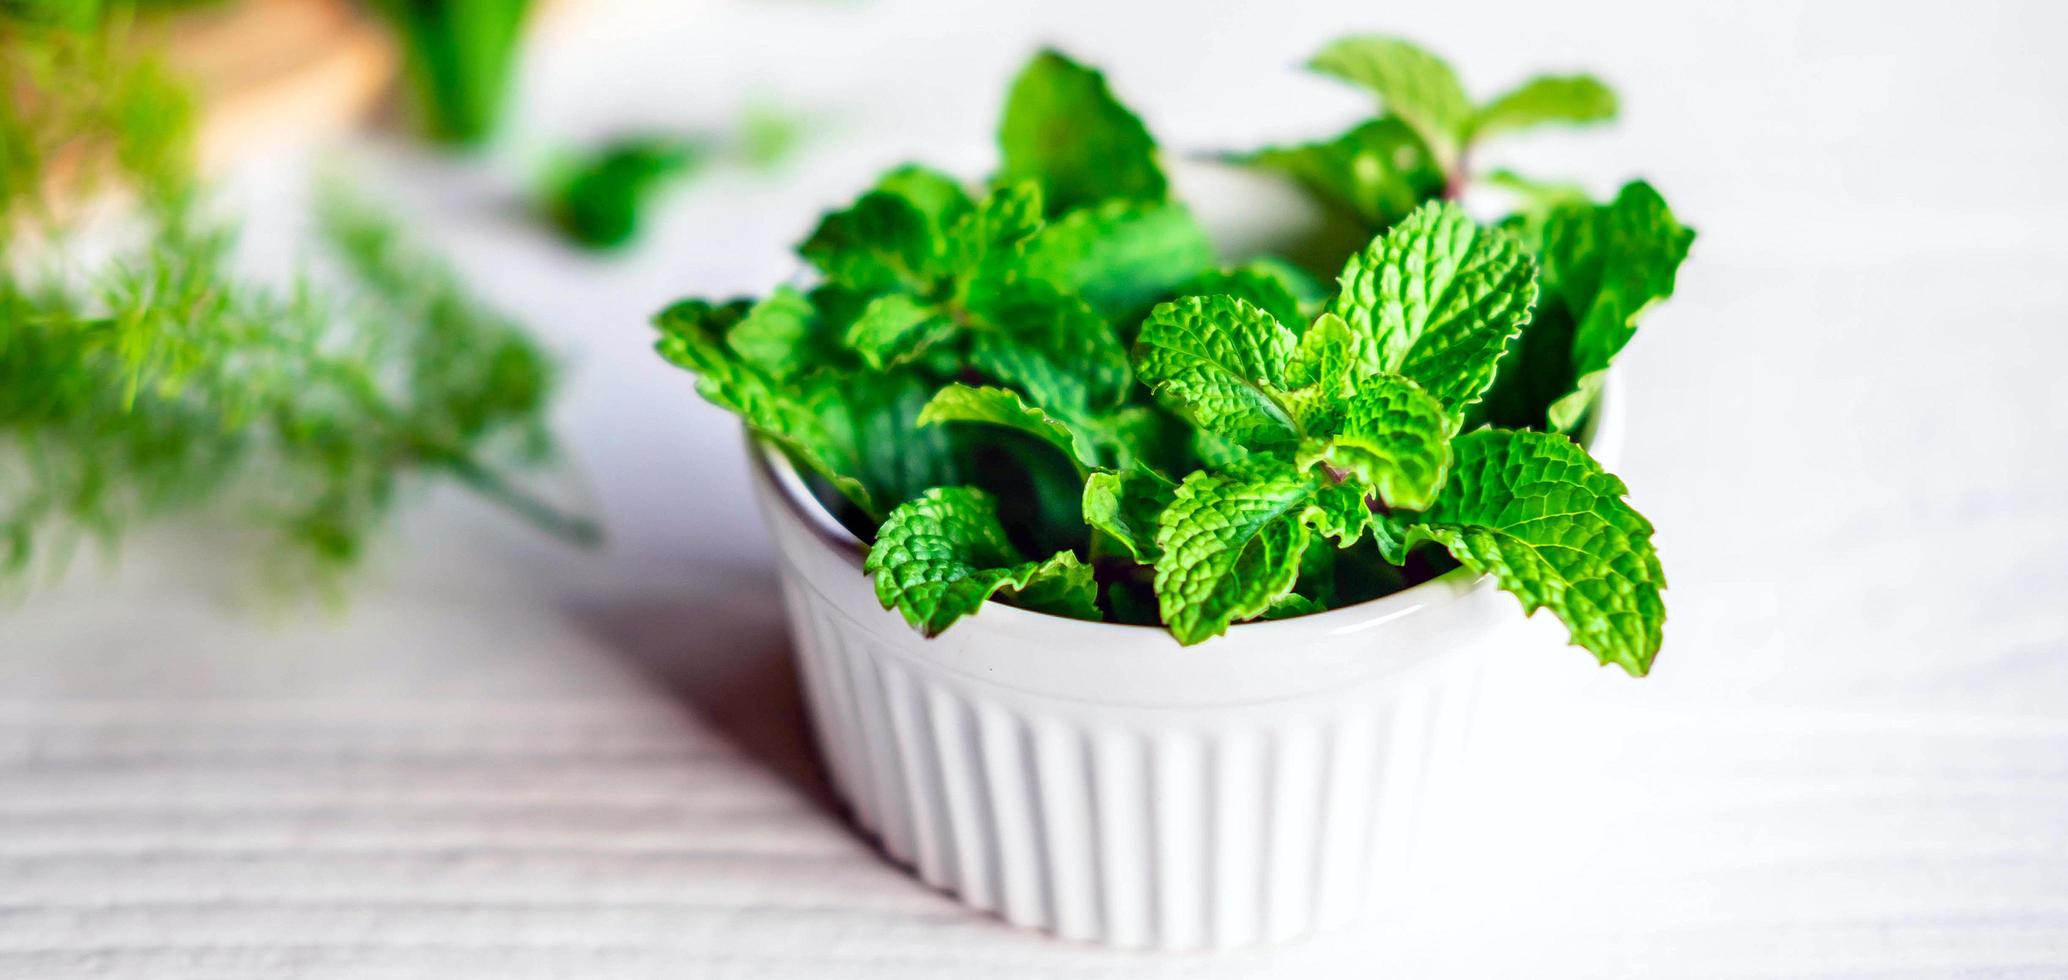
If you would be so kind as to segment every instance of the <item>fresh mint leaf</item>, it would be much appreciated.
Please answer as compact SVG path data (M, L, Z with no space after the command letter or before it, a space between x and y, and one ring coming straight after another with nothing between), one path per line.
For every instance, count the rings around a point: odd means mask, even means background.
M933 431L945 432L965 455L962 460L970 477L962 482L981 487L998 498L1000 518L1013 540L1028 554L1048 554L1058 550L1080 551L1091 543L1081 520L1081 500L1085 474L1076 461L1044 440L1006 428L978 425L933 426Z
M1294 270L1278 263L1259 261L1231 268L1210 270L1180 289L1180 296L1224 295L1239 298L1266 312L1283 324L1301 324L1307 321L1298 291L1303 287Z
M874 374L821 371L781 379L732 352L723 339L753 308L743 300L719 305L694 299L673 305L656 319L662 336L657 346L664 357L695 374L697 390L706 400L741 417L757 434L774 442L801 465L828 480L863 512L879 518L888 508L922 490L956 478L955 453L939 430L920 430L917 419L932 391L918 377L903 373Z
M1126 625L1160 627L1161 623L1155 595L1147 583L1130 579L1108 583L1102 591L1103 608L1107 611L1106 621Z
M1358 541L1375 520L1365 488L1357 482L1320 483L1310 504L1302 513L1302 518L1317 533L1334 540L1339 548L1348 548Z
M1216 635L1232 622L1260 615L1292 588L1310 528L1348 545L1358 539L1371 521L1368 491L1400 506L1425 506L1443 480L1450 423L1443 406L1404 376L1359 374L1352 333L1340 318L1326 314L1300 341L1264 311L1237 297L1209 296L1181 298L1153 310L1137 342L1137 371L1159 397L1211 434L1238 446L1267 450L1306 440L1311 448L1298 467L1253 454L1221 452L1220 474L1189 476L1159 521L1157 593L1166 623L1184 644ZM1316 461L1355 479L1341 483L1305 472ZM1172 541L1183 540L1186 549L1174 555Z
M1696 234L1679 223L1657 191L1641 181L1627 184L1613 201L1602 205L1570 200L1551 206L1533 225L1543 268L1543 299L1512 354L1504 359L1482 415L1490 423L1511 428L1545 428L1572 433L1584 422L1612 360L1631 339L1643 314L1673 293L1678 270Z
M961 183L951 176L923 166L908 164L892 170L882 176L875 185L874 190L901 198L924 218L930 234L936 237L946 236L948 230L971 213L975 205Z
M1344 243L1345 231L1360 229L1367 234L1387 230L1427 201L1461 199L1475 178L1466 165L1481 142L1507 134L1549 124L1584 125L1615 118L1617 96L1601 80L1582 74L1538 76L1476 107L1455 72L1436 55L1399 38L1354 36L1331 42L1308 63L1310 68L1357 85L1379 96L1380 112L1332 139L1226 155L1225 160L1290 177L1323 207L1324 221L1293 246L1309 265L1330 266L1356 246Z
M1172 502L1159 518L1154 586L1162 618L1179 644L1192 645L1221 634L1232 623L1262 615L1293 590L1310 532L1299 516L1313 502L1314 481L1287 466L1274 474L1242 481L1204 472L1191 474L1178 486Z
M1152 303L1166 297L1213 266L1213 247L1189 211L1177 204L1112 201L1055 219L1026 241L1022 268L1026 275L1050 282L1066 292L1078 295L1108 317L1133 316Z
M887 516L866 558L863 570L874 577L877 597L886 609L897 609L910 624L928 636L934 636L965 615L976 612L985 600L1003 591L1005 599L1028 608L1081 619L1100 619L1091 571L1070 552L1059 552L1045 561L1029 561L1011 544L998 518L997 503L990 495L971 487L943 487L929 490L895 509Z
M1365 88L1380 97L1385 109L1401 118L1435 154L1440 169L1448 172L1457 160L1474 117L1471 103L1454 70L1439 57L1403 39L1377 36L1352 36L1330 43L1310 60L1309 68Z
M1057 351L1017 340L999 331L984 331L972 336L969 364L983 376L1023 393L1037 403L1076 415L1091 411L1092 397L1085 381Z
M1175 485L1155 471L1137 467L1124 470L1094 472L1087 478L1082 499L1082 509L1086 524L1109 535L1123 546L1137 562L1152 564L1161 552L1156 541L1159 517L1173 500Z
M1029 180L1040 185L1048 214L1055 215L1113 199L1159 203L1169 190L1154 142L1139 119L1112 95L1102 74L1051 50L1040 53L1024 68L1011 87L998 137L1004 156L998 179L1002 182Z
M1251 451L1298 448L1301 468L1324 462L1338 475L1353 475L1392 506L1425 507L1444 477L1451 423L1444 406L1408 377L1388 373L1362 374L1355 360L1355 339L1342 319L1327 313L1299 340L1267 313L1234 296L1188 297L1156 307L1137 341L1137 370L1158 398L1202 428Z
M1133 381L1127 352L1106 320L1079 298L1044 280L1011 275L1002 277L981 276L970 285L965 305L978 327L971 350L971 364L997 380L1020 388L1045 407L1082 412L1119 401Z
M1345 322L1333 313L1323 313L1303 334L1284 375L1292 390L1284 397L1296 422L1307 432L1331 432L1340 424L1347 402L1355 394L1357 377L1362 373L1357 341Z
M1406 564L1410 546L1409 529L1417 515L1410 512L1400 511L1373 516L1367 525L1372 532L1377 549L1385 561L1397 566Z
M1289 177L1322 206L1354 214L1366 234L1387 228L1404 218L1423 202L1436 197L1443 191L1446 176L1420 136L1398 116L1388 115L1358 124L1331 140L1284 147L1270 147L1229 157L1232 162Z
M1234 442L1203 428L1193 428L1191 432L1190 448L1201 464L1209 470L1237 470L1247 465L1254 454Z
M832 281L867 294L898 288L927 294L943 279L954 272L958 256L952 234L970 219L976 207L960 184L948 175L916 165L903 165L884 174L874 186L846 209L827 213L799 251Z
M1544 302L1534 311L1531 319L1498 366L1495 381L1482 402L1472 407L1462 428L1470 429L1488 425L1504 428L1564 431L1548 425L1549 407L1577 390L1578 384L1571 364L1575 322L1567 309L1558 302Z
M1298 264L1287 258L1275 255L1262 255L1236 268L1249 274L1274 280L1289 292L1297 303L1300 314L1298 319L1311 320L1333 295L1333 284L1324 285L1317 277Z
M1316 600L1294 593L1285 596L1274 602L1261 618L1267 620L1285 619L1314 614L1325 611L1327 607Z
M1614 120L1618 110L1617 98L1612 89L1592 75L1538 76L1497 97L1475 113L1470 128L1473 139L1549 124L1580 125Z
M721 303L702 299L687 299L671 304L654 318L654 325L661 335L661 342L672 348L680 348L682 357L693 357L701 363L726 361L735 357L727 348L727 336L757 304L750 299L737 299Z
M1016 246L1040 230L1043 223L1040 186L1031 180L996 187L976 206L949 228L948 237L953 252L955 270L967 280L989 262L1005 267L992 271L998 275L1008 274L1019 262Z
M1553 212L1566 205L1588 205L1591 201L1584 187L1567 182L1537 180L1506 169L1500 169L1487 174L1481 179L1484 184L1504 190L1518 199L1521 205L1515 213L1501 223L1501 227L1515 234L1527 244L1541 240L1543 224Z
M1552 404L1547 412L1550 424L1561 431L1571 431L1584 415L1610 363L1634 334L1639 318L1653 305L1673 295L1678 267L1684 259L1696 234L1676 220L1663 198L1646 182L1628 183L1606 207L1562 207L1544 226L1544 290L1564 307L1575 323L1571 360L1576 389Z
M1238 473L1197 472L1184 479L1157 520L1154 588L1163 620L1181 644L1192 645L1223 633L1230 624L1266 614L1291 594L1304 566L1313 564L1305 556L1314 531L1335 539L1344 548L1355 542L1372 518L1362 491L1351 484L1339 484L1266 457L1251 457Z
M976 387L957 383L941 389L918 416L919 425L933 425L948 422L961 422L997 425L1027 433L1054 446L1071 459L1083 474L1102 464L1097 445L1088 435L1081 434L1067 422L1026 401L1016 392L994 387Z
M1566 437L1551 433L1487 429L1457 438L1452 477L1432 507L1406 525L1405 545L1433 540L1464 565L1493 576L1500 587L1518 596L1526 612L1548 607L1569 628L1574 643L1637 676L1647 673L1659 648L1665 611L1660 594L1666 583L1651 541L1652 525L1625 503L1627 488Z
M1136 341L1135 369L1158 399L1202 428L1251 449L1290 448L1303 432L1284 399L1286 363L1299 343L1292 332L1267 313L1241 299L1227 296L1193 296L1161 304L1152 311Z
M884 509L914 497L929 488L957 482L964 476L958 451L942 428L920 426L919 417L938 383L910 371L882 372L826 373L814 376L803 389L808 407L816 413L831 436L845 471L858 477L875 501Z
M1417 509L1429 506L1443 485L1450 460L1448 444L1450 425L1444 406L1405 376L1379 374L1360 379L1357 391L1345 407L1341 421L1325 439L1310 439L1301 454L1304 459L1322 462L1334 472L1356 475L1358 486L1372 488L1387 506Z
M697 391L709 402L740 417L750 428L781 446L792 458L832 483L859 508L875 517L882 513L868 487L855 476L858 467L852 453L846 451L819 413L808 406L801 392L775 382L769 375L730 354L723 344L724 333L746 316L751 305L742 300L720 305L694 299L670 306L657 317L656 324L662 335L656 347L666 359L694 373Z
M932 219L901 194L872 189L847 209L827 214L798 251L832 281L865 293L902 289L923 292L930 290L946 257L946 242L935 230Z
M817 310L808 297L792 287L780 286L765 299L752 305L740 320L724 332L725 343L740 357L776 378L787 378L819 365L832 357L832 345Z
M1309 547L1303 555L1294 594L1279 602L1262 618L1277 619L1314 613L1351 605L1404 587L1399 570L1382 562L1372 548L1352 548L1360 537L1348 533L1338 537L1338 547ZM1317 494L1317 507L1309 510L1310 523L1321 533L1327 500L1339 490L1345 519L1355 525L1369 520L1372 512L1343 484Z
M955 333L954 323L938 315L933 307L903 293L887 293L869 302L848 330L845 341L870 367L880 370L912 361L924 354L930 347Z
M1103 444L1112 461L1111 465L1125 469L1137 466L1151 468L1163 473L1182 472L1193 464L1189 451L1191 429L1183 421L1154 403L1122 405L1106 417L1100 431Z
M1333 309L1357 336L1366 371L1394 371L1415 381L1457 415L1481 397L1492 381L1497 360L1526 319L1537 294L1534 263L1511 235L1476 225L1456 204L1428 204L1348 262Z
M1010 605L1072 619L1098 621L1104 617L1097 603L1098 589L1091 566L1082 563L1073 552L1062 550L1037 566L1025 583L1010 596Z

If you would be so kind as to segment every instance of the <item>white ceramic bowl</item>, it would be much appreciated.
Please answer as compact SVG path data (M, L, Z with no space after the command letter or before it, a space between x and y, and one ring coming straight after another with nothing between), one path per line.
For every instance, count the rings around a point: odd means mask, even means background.
M813 497L779 452L756 452L756 493L780 551L781 580L810 716L837 791L889 854L932 885L1009 921L1074 939L1164 949L1214 948L1287 939L1355 918L1377 887L1396 876L1413 849L1428 774L1464 741L1479 648L1521 617L1516 601L1465 569L1366 603L1294 619L1236 625L1223 637L1185 649L1160 628L1081 622L992 603L929 641L880 606L861 568L863 548ZM1615 442L1613 401L1605 398L1593 444L1605 449Z

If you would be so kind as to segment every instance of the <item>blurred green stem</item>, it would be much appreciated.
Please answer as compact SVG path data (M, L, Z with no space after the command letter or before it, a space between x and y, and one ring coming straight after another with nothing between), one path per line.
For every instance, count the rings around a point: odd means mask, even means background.
M468 456L453 455L443 459L444 467L462 483L485 499L502 506L546 533L577 546L590 547L600 543L602 538L601 526L593 520L564 512L544 501L532 496Z
M494 134L506 105L531 0L373 0L376 7L388 18L398 37L419 123L431 139L466 146L479 145Z

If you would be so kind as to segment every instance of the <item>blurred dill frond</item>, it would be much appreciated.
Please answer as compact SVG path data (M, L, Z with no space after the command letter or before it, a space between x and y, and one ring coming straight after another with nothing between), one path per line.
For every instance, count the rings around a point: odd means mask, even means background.
M528 494L507 473L548 460L552 445L543 419L555 378L551 359L520 326L474 299L449 267L410 242L391 216L337 191L324 198L319 224L342 279L336 292L319 291L305 276L283 291L238 275L233 266L235 228L204 214L192 163L193 106L185 90L149 62L120 57L105 19L88 31L0 20L0 54L12 81L0 109L0 387L0 587L24 585L38 571L56 573L85 540L113 547L140 525L175 516L201 517L264 542L255 555L271 581L330 588L366 551L409 483L451 479L569 541L594 541L597 528ZM12 250L12 232L55 211L45 197L55 163L90 148L91 179L117 178L139 196L143 228L135 243L104 263L77 263L60 248L32 264Z
M601 534L592 521L560 512L512 486L486 464L495 459L527 466L551 461L554 445L543 415L557 382L557 365L523 326L479 301L446 263L410 241L394 217L334 186L322 199L321 214L325 240L357 286L363 322L389 324L399 345L397 360L407 368L398 397L407 403L414 442L431 462L475 491L511 509L549 533L577 543L595 543Z
M68 18L44 11L64 8L68 0L7 0L14 5L0 11L0 255L5 255L8 237L28 222L51 228L59 219L50 203L60 194L76 200L119 180L159 213L177 208L193 188L197 110L191 92L174 78L160 60L125 43L132 10L128 5L81 3Z
M27 572L40 554L61 565L80 536L112 543L137 524L186 512L264 532L270 577L291 566L299 583L327 585L362 557L407 480L450 477L563 539L594 542L596 528L525 493L503 471L548 459L551 446L543 417L554 379L550 359L524 331L470 299L443 266L408 248L387 218L360 206L334 204L325 224L352 286L343 298L323 295L305 282L284 293L239 279L230 270L228 231L174 227L116 263L87 290L0 275L0 578Z

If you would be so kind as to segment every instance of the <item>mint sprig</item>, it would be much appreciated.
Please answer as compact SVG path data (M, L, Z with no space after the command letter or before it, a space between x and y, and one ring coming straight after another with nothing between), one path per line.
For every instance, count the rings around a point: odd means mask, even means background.
M1159 520L1154 584L1164 621L1181 644L1194 644L1224 632L1230 623L1263 615L1293 590L1310 530L1302 517L1314 499L1315 480L1286 467L1256 473L1243 480L1201 471L1186 479Z
M1463 177L1462 168L1467 154L1483 137L1550 124L1578 125L1613 120L1617 111L1617 98L1606 84L1589 75L1539 76L1482 104L1474 104L1454 69L1443 58L1401 38L1368 35L1342 38L1327 45L1310 60L1308 68L1364 88L1377 96L1387 113L1400 119L1420 138L1453 188Z
M1459 207L1426 205L1348 261L1332 309L1350 328L1366 370L1393 370L1417 381L1444 403L1459 411L1477 400L1492 382L1495 362L1528 317L1537 292L1532 261L1512 236L1476 225Z
M1614 121L1618 112L1618 98L1606 82L1587 74L1538 75L1481 103L1473 100L1453 66L1439 56L1405 39L1376 35L1343 37L1323 47L1306 64L1310 70L1362 89L1376 98L1377 113L1332 138L1224 155L1228 161L1289 178L1329 213L1342 216L1362 235L1313 243L1317 265L1329 266L1368 237L1392 227L1429 199L1460 199L1476 178L1473 164L1487 143L1503 136L1548 125L1579 126ZM1524 190L1546 185L1504 170L1488 176L1487 182Z
M811 473L851 527L873 540L866 565L882 603L931 636L995 599L1054 614L1122 622L1161 621L1181 644L1201 643L1244 621L1308 614L1396 591L1463 564L1566 623L1576 643L1636 674L1648 670L1659 647L1663 583L1647 523L1627 505L1625 488L1568 438L1643 310L1668 295L1691 236L1643 183L1600 206L1567 189L1529 184L1523 212L1488 226L1441 197L1478 139L1547 122L1592 122L1613 113L1613 96L1586 76L1542 77L1485 104L1473 103L1444 62L1404 42L1360 37L1329 46L1314 67L1372 89L1386 112L1299 165L1357 181L1349 190L1387 225L1356 243L1330 285L1271 255L1216 267L1213 245L1170 191L1154 141L1095 71L1046 51L1015 81L1000 134L1002 165L987 185L973 188L933 169L903 166L822 220L801 249L821 280L756 302L682 302L661 316L663 353L698 374L699 390Z
M912 625L928 636L936 635L962 616L975 612L985 600L1002 591L1017 605L1076 618L1099 619L1091 570L1067 550L1041 561L1026 560L1008 539L998 518L996 503L983 491L967 487L933 488L891 511L865 561L865 571L875 576L877 595L886 608L898 608Z
M1026 66L1012 85L998 132L1002 152L1001 181L1032 180L1040 186L1049 214L1058 215L1078 207L1110 199L1160 201L1166 196L1168 183L1159 162L1157 146L1138 117L1114 97L1102 75L1054 51L1044 51Z
M1652 525L1623 501L1628 489L1570 440L1552 433L1487 429L1457 439L1455 473L1431 508L1401 522L1407 548L1425 540L1439 544L1466 566L1493 576L1501 588L1518 596L1527 612L1548 609L1568 626L1574 643L1638 676L1648 671L1662 641L1664 575L1650 540Z
M1519 427L1543 426L1560 432L1575 432L1590 408L1613 359L1632 338L1644 313L1673 294L1678 271L1696 234L1679 223L1663 199L1649 184L1639 181L1625 185L1613 201L1599 205L1583 200L1563 200L1541 215L1510 222L1529 231L1542 258L1545 297L1516 354L1503 363L1486 417L1498 424Z

